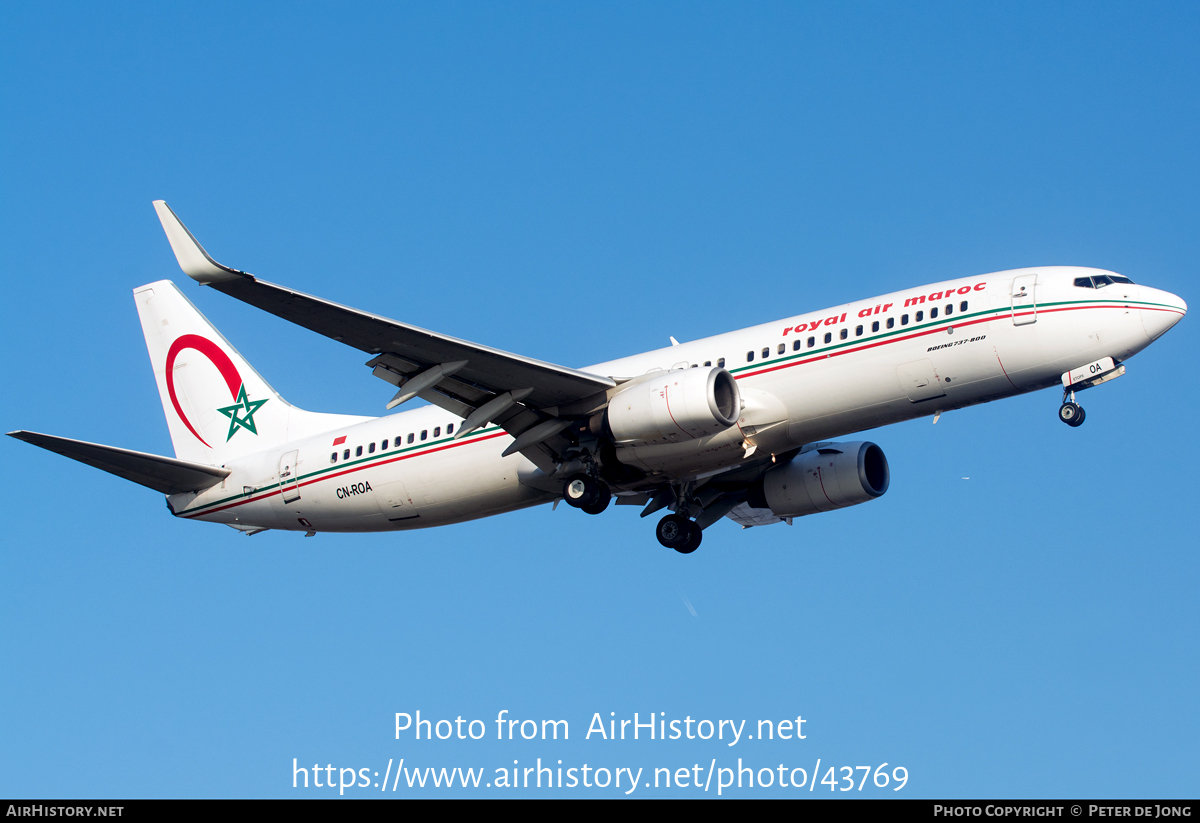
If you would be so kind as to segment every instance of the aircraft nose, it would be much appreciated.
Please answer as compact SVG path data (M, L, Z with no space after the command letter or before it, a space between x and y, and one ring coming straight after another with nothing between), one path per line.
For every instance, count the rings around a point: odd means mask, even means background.
M1187 313L1187 305L1183 299L1171 293L1142 286L1141 292L1142 307L1140 311L1143 327L1150 340L1155 340L1176 324Z

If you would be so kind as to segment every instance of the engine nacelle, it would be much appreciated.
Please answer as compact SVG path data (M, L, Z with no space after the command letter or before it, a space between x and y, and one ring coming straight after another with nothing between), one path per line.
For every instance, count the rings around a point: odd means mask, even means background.
M604 413L604 423L618 444L675 443L716 434L734 425L738 419L741 401L736 381L725 368L711 367L680 369L656 374L614 395Z
M860 441L847 443L830 443L800 454L787 464L770 469L752 489L748 502L754 508L769 508L777 517L796 517L856 505L881 496L887 491L890 480L889 466L882 449L873 442Z

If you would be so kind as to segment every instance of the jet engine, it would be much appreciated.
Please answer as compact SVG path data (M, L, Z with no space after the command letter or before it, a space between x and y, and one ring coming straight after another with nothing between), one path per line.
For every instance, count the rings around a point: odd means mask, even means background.
M618 445L676 443L716 434L729 428L737 422L741 406L741 399L736 381L730 372L722 367L681 369L657 373L619 392L612 397L606 410L593 417L591 426L594 433L611 435Z
M777 517L796 517L856 505L881 496L887 491L890 480L889 466L882 449L873 442L821 443L818 448L801 453L788 463L771 469L751 488L747 501L752 508L769 508Z

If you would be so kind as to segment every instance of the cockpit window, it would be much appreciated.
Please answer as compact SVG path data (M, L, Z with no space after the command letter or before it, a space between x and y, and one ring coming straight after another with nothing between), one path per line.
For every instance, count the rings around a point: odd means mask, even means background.
M1122 275L1100 275L1092 277L1083 277L1074 279L1074 284L1076 287L1089 288L1102 288L1108 285L1115 284L1121 284L1134 285L1134 282L1129 278Z

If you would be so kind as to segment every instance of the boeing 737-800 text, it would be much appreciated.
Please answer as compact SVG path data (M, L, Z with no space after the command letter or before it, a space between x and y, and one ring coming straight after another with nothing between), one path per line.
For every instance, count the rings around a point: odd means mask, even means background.
M377 418L314 413L288 405L168 280L133 290L175 452L174 459L21 430L11 435L165 493L176 517L228 524L248 534L272 528L308 533L405 530L460 522L561 499L594 516L616 502L643 506L642 517L669 508L656 527L660 543L684 553L696 550L703 530L725 516L744 526L763 525L866 502L887 492L890 468L880 447L867 441L833 442L855 432L1061 384L1060 420L1075 427L1085 420L1075 393L1123 375L1126 362L1185 316L1184 300L1107 270L1058 266L1014 270L931 284L575 370L460 340L277 286L214 261L162 200L154 205L182 271L200 283L367 353L372 374L396 388L389 409L418 397L430 405Z

